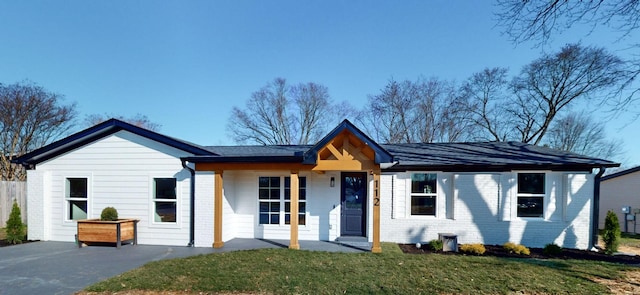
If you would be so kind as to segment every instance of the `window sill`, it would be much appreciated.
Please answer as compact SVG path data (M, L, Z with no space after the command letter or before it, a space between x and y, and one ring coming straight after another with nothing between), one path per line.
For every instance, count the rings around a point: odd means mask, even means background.
M259 224L259 226L270 229L290 229L291 226L288 224L277 225L275 224ZM303 230L307 231L310 230L310 226L306 225L298 225L299 230Z
M440 219L435 215L413 215L409 214L408 217L410 219Z
M160 222L152 222L149 224L149 228L160 228L173 229L177 229L181 228L180 224L177 222L168 222L164 223Z
M516 217L516 220L524 221L541 222L545 222L550 221L542 217Z

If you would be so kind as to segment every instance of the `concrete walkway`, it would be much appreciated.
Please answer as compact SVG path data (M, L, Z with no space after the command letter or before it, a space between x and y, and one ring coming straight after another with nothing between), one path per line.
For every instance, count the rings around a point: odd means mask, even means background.
M119 250L115 247L93 246L78 248L75 243L59 242L36 242L6 247L0 247L0 295L9 294L72 294L81 290L90 285L141 266L152 261L205 254L264 248L286 248L289 240L234 239L225 243L223 249L182 247L175 246L123 245ZM360 252L369 251L368 243L357 243L345 244L322 241L300 241L301 249L315 251L344 252Z

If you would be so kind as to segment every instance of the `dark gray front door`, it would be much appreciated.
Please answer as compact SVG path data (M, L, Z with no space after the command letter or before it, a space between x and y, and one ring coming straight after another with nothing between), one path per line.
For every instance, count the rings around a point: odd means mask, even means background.
M365 234L367 194L367 174L364 172L344 172L341 176L342 179L341 184L341 235L346 236L364 236Z

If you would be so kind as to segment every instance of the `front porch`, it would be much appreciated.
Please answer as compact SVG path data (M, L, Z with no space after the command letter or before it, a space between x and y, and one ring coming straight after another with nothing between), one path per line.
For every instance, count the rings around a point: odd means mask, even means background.
M366 246L374 253L381 252L380 241L380 184L381 164L393 162L390 154L347 121L345 121L314 146L236 147L232 150L222 147L214 148L220 155L203 157L190 157L182 160L194 163L196 172L213 174L212 190L207 192L212 194L213 204L208 203L210 199L203 195L203 200L212 206L213 229L213 248L227 247L225 241L234 238L263 238L271 241L288 239L288 248L303 250L308 241L324 240L335 241L337 237L356 236L366 241ZM307 237L301 238L301 229Z

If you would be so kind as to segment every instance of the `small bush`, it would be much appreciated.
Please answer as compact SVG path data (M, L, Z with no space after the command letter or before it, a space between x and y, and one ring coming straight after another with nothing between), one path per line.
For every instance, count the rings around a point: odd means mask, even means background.
M104 221L117 221L118 219L118 214L117 210L113 207L107 207L103 209L101 215L101 220Z
M503 248L509 252L510 253L521 255L530 255L530 250L526 247L522 245L517 244L510 242L508 242L503 245Z
M556 256L561 254L562 252L562 248L554 243L549 243L551 244L546 244L544 248L543 247L543 252L545 255L552 256Z
M605 253L610 255L617 252L621 237L620 226L619 221L617 215L611 210L607 212L605 220L604 230L602 236L605 246Z
M10 216L6 223L6 238L8 243L15 244L22 243L25 238L26 233L25 230L25 226L21 218L21 212L17 202L14 201L11 212L10 211Z
M442 251L443 249L443 242L440 240L436 239L429 241L428 245L427 245L429 250L436 251Z
M459 250L464 253L466 254L479 255L483 255L486 251L486 249L483 244L463 244L459 246Z

